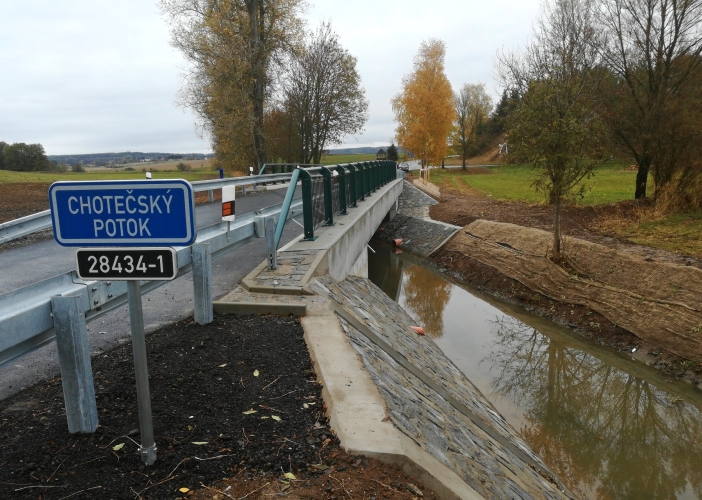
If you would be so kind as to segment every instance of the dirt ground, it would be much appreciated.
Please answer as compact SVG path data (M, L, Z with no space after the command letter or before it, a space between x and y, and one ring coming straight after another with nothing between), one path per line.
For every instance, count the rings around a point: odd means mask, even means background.
M302 326L297 317L216 315L214 323L202 327L188 320L164 328L147 337L151 397L158 458L154 466L144 467L137 453L140 436L130 343L95 357L92 364L100 426L94 434L70 435L67 430L61 383L58 378L41 383L0 403L0 498L45 500L102 498L117 499L241 499L245 497L254 500L270 496L319 499L410 499L414 497L436 498L432 492L398 470L373 459L351 456L341 449L327 418L321 392L303 337Z
M468 256L453 255L443 249L431 256L431 260L449 273L505 300L519 304L530 310L575 330L599 344L610 346L620 351L634 352L633 356L667 374L699 386L702 384L702 368L697 364L668 352L658 346L646 343L631 333L614 324L603 316L584 307L555 301L541 295L494 269ZM562 224L564 234L628 252L649 259L702 268L702 259L635 244L619 238L606 230L614 219L619 222L628 220L635 221L640 207L634 200L615 204L593 207L566 206L563 213ZM430 208L430 216L434 219L463 227L478 219L509 223L549 231L553 229L553 208L545 205L531 205L517 202L499 201L480 195L460 196L450 192L442 192L442 202Z

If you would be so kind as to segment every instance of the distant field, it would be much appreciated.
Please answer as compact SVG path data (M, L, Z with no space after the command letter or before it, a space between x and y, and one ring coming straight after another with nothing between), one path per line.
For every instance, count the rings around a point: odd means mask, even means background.
M213 170L214 159L209 159L195 160L168 160L157 162L140 162L125 164L118 167L85 167L86 171L91 172L102 172L106 170L121 172L128 168L138 171L148 170L151 171L178 171L177 164L184 163L192 170Z
M65 180L83 181L84 180L112 180L145 179L145 173L139 170L131 171L125 171L122 169L109 169L103 168L79 173L69 172L64 173L48 172L17 172L0 170L0 183L50 183ZM155 170L152 173L152 178L159 179L170 179L174 178L192 181L211 179L218 177L218 173L210 170L183 172L177 170L173 171Z
M322 158L322 164L327 165L333 165L338 164L358 162L376 160L376 154L351 154L349 155L334 155L326 156Z
M545 203L544 195L536 192L532 185L538 174L527 165L503 165L486 169L481 169L476 173L470 170L466 172L458 169L431 169L431 181L441 188L449 188L462 192L467 192L475 190L498 199L521 201L531 203ZM595 205L615 202L631 199L633 195L636 172L624 169L623 165L618 164L609 166L600 167L593 178L585 181L586 191L582 199L575 200L578 204L589 205Z

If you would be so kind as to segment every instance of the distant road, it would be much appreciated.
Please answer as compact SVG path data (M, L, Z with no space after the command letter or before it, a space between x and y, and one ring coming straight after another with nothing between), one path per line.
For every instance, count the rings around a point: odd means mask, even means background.
M67 272L75 268L75 249L58 246L53 239L30 245L9 249L0 253L0 294ZM144 321L147 332L151 332L163 326L193 315L193 294L191 272L144 296L143 301ZM50 344L0 369L0 400L5 398L36 382L59 374L55 344ZM266 258L265 238L260 238L213 261L213 295L217 299L235 288L238 282ZM88 324L88 329L91 354L97 354L129 339L130 331L128 311L125 305L102 316ZM281 203L287 190L279 189L253 193L236 199L236 213L243 214ZM208 226L221 220L221 203L196 206L196 224L198 228ZM282 237L281 246L302 234L302 228L294 222L288 222Z

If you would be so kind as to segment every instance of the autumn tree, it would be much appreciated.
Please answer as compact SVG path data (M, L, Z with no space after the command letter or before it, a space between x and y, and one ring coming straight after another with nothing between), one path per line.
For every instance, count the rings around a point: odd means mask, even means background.
M0 141L0 170L4 170L5 169L3 157L3 151L6 145L8 144L3 141Z
M299 160L304 163L319 163L326 146L341 143L345 136L361 132L368 117L368 103L359 73L356 68L356 59L339 42L338 35L334 33L329 23L322 23L301 50L291 58L288 70L285 75L282 93L285 109L296 130L300 147Z
M450 83L444 73L445 43L437 39L430 39L421 43L418 53L414 58L414 71L402 78L402 91L391 100L397 124L396 137L399 144L406 150L411 150L422 162L423 167L436 162L446 154L448 146L447 142L454 119L453 94Z
M466 158L475 147L478 135L483 125L487 123L492 106L492 101L490 97L485 91L485 84L464 84L460 91L454 94L453 101L455 112L455 127L451 138L454 146L460 152L462 159L462 168L466 170Z
M306 5L303 0L161 0L161 8L171 24L171 44L181 51L191 66L185 75L185 83L179 94L181 105L192 108L198 117L198 124L202 132L210 137L215 154L220 162L241 168L251 163L261 166L265 160L264 113L277 64L297 47L302 39L304 23L300 17Z
M516 160L532 164L539 174L535 184L536 189L545 194L554 206L554 232L552 252L555 261L562 261L561 214L563 200L570 196L582 194L585 188L583 181L594 174L594 170L608 155L603 146L604 140L603 126L597 111L600 86L602 80L595 40L596 32L592 27L593 2L589 0L553 0L544 4L541 17L534 31L533 39L523 53L501 54L498 69L504 84L516 89L521 97L509 119L507 129L510 145L510 155Z
M598 0L598 29L606 35L602 44L603 61L614 74L622 91L616 93L619 100L613 103L625 103L627 113L612 113L611 125L620 142L635 158L638 165L634 197L638 199L646 196L648 174L655 160L656 177L657 188L669 182L673 177L667 173L676 168L669 163L674 160L670 155L662 154L663 150L675 148L683 143L671 144L667 132L678 123L671 123L675 110L679 109L687 91L686 86L702 61L702 0Z

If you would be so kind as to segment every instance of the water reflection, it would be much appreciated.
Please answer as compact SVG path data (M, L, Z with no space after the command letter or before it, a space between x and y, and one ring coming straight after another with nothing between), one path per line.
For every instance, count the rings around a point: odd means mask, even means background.
M490 305L419 264L416 259L393 255L395 271L403 277L385 281L394 285L394 298L424 326L426 332L437 337L437 342L444 351L499 409L530 445L579 497L602 500L617 499L702 499L702 397L699 392L682 383L666 381L659 373L587 342L578 335L491 299ZM389 252L385 246L371 259L369 271L377 265L376 256Z
M499 368L499 375L492 381L495 391L513 401L523 412L527 422L520 431L533 448L573 489L581 492L594 491L597 499L665 499L692 491L699 498L702 494L702 444L700 438L702 417L699 408L676 398L646 381L615 368L597 358L567 346L540 333L514 318L503 316L494 322L495 339L488 360Z
M414 265L406 268L403 282L404 292L404 306L411 310L411 314L418 320L423 327L425 334L433 338L440 338L444 332L444 310L450 299L452 285L441 277L432 273L427 273L422 267Z

